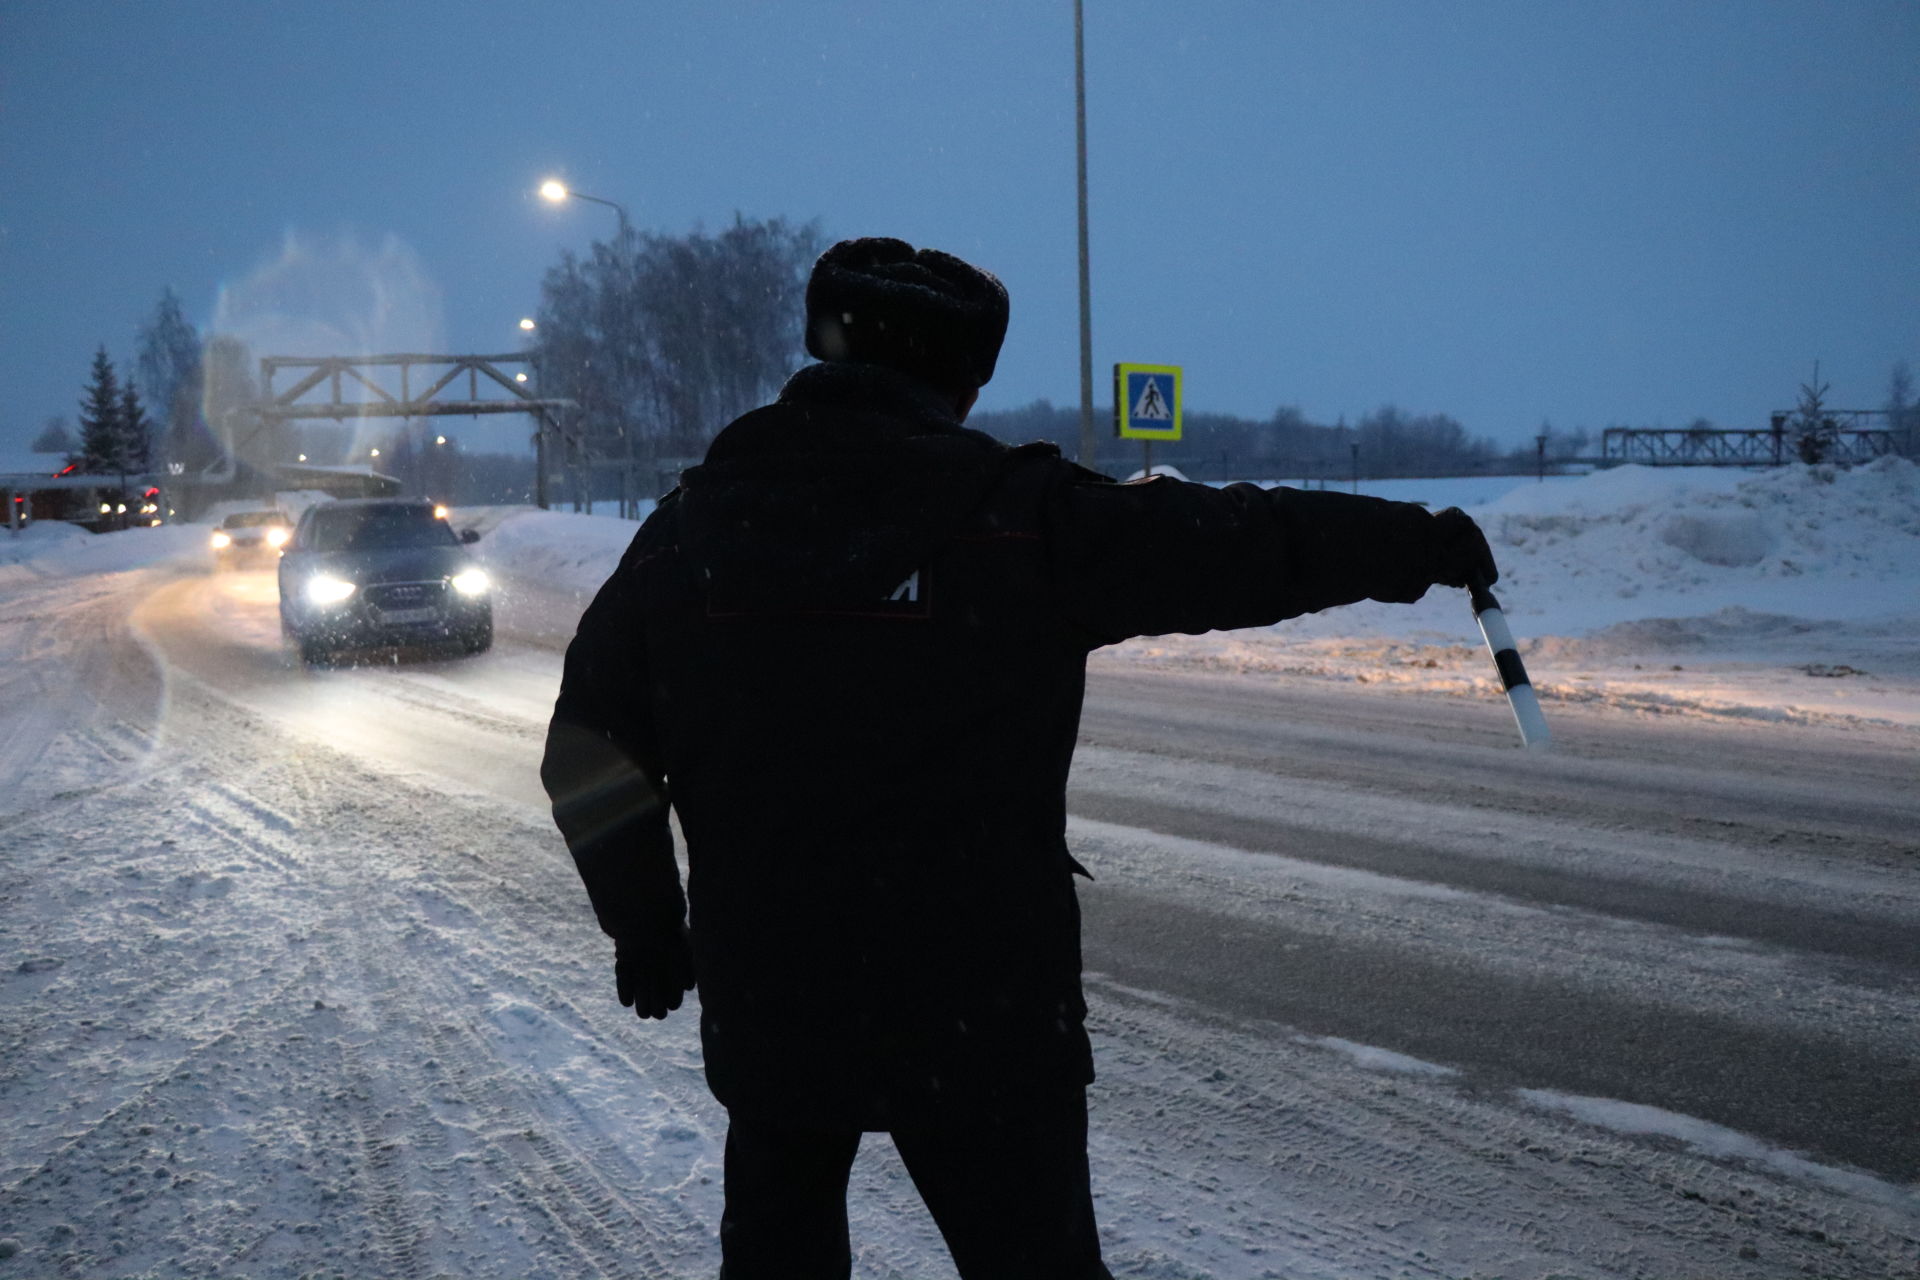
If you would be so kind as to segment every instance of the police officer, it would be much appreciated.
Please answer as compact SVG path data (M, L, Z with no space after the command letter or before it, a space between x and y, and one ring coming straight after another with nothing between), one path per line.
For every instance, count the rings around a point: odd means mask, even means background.
M947 254L874 237L837 243L817 261L806 292L808 365L768 404L731 423L644 525L578 625L548 738L542 776L602 928L615 942L617 994L643 1018L664 1018L697 983L708 1084L729 1112L722 1239L724 1280L848 1276L847 1177L862 1132L889 1132L965 1278L1104 1277L1088 1179L1085 1088L1094 1079L1081 990L1076 861L1065 844L1065 792L1090 651L1137 635L1254 626L1363 599L1413 602L1431 586L1497 576L1484 539L1465 515L1338 493L1198 485L1161 477L1121 485L1066 461L1048 443L1012 448L961 424L993 370L1008 321L1008 296L997 278ZM690 874L683 897L668 812L679 817Z

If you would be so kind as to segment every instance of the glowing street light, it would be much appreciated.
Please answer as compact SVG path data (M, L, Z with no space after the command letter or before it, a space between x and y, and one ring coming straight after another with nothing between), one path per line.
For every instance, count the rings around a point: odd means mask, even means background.
M542 197L556 204L571 199L583 200L604 205L614 209L619 218L619 230L623 239L629 227L629 218L625 206L619 203L572 189L556 180L549 179L540 185L539 192Z
M297 461L303 463L308 462L308 456L303 453L298 455Z
M524 372L519 372L515 374L515 381L519 383L525 383L528 379L528 375Z
M443 435L437 435L435 441L436 445L445 445L447 442L447 438Z
M377 447L370 450L370 456L374 458L381 456L381 452Z
M535 321L529 317L524 317L518 321L518 327L523 331L532 331L537 327Z

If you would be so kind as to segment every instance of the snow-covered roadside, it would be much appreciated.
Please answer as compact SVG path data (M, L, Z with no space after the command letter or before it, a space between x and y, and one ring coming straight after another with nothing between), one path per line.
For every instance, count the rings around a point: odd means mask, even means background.
M185 523L153 528L138 528L99 536L64 522L40 521L15 532L0 526L0 592L18 583L60 575L73 577L122 571L173 559L200 564L207 555L207 528Z
M1765 471L1630 466L1537 484L1515 478L1370 482L1362 490L1435 506L1463 502L1487 532L1503 569L1498 593L1544 698L1669 714L1703 714L1785 722L1859 720L1920 729L1920 466L1891 457L1854 469L1791 467ZM1463 594L1438 588L1413 607L1364 603L1263 628L1205 635L1147 637L1102 651L1095 663L1318 677L1477 697L1499 693ZM560 644L632 539L635 524L613 517L495 506L455 512L455 523L484 533L476 551L501 583L502 611L522 637ZM190 566L204 551L204 529L189 525L100 536L45 524L0 540L0 587L25 577L105 572L170 558Z
M1468 507L1489 535L1504 573L1498 591L1536 683L1547 701L1598 703L1657 714L1698 714L1781 722L1858 720L1920 729L1920 466L1893 457L1853 470L1797 467L1768 471L1627 467L1539 484L1464 480L1378 482L1362 488L1439 507L1499 490L1500 497ZM1255 630L1145 638L1101 651L1096 664L1163 665L1234 673L1307 676L1496 699L1500 691L1462 593L1440 589L1415 606L1360 604ZM481 552L503 580L585 601L607 576L632 537L633 523L607 517L494 509ZM564 639L572 623L540 609L556 638Z
M1627 467L1555 483L1519 486L1495 501L1469 508L1489 536L1503 571L1498 591L1537 687L1547 701L1596 702L1649 713L1698 714L1779 722L1856 720L1920 729L1920 466L1892 457L1852 470L1795 467L1763 472ZM1258 630L1145 639L1102 652L1100 662L1307 675L1445 693L1498 698L1498 688L1462 593L1437 589L1413 607L1364 603Z

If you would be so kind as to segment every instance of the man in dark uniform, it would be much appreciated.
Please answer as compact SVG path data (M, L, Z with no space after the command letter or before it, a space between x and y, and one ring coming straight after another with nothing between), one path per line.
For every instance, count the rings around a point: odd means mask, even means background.
M729 1112L722 1239L724 1279L846 1277L851 1267L844 1194L861 1133L888 1131L966 1278L1104 1277L1088 1179L1085 1088L1094 1078L1081 988L1076 862L1065 845L1065 793L1090 650L1138 635L1255 626L1363 599L1413 602L1433 584L1496 576L1484 538L1464 514L1335 493L1149 480L1121 485L1063 460L1051 444L1012 448L960 425L993 371L1009 314L1000 281L954 257L889 238L840 242L817 262L807 292L807 350L822 362L799 370L774 402L731 423L643 526L570 644L541 774L603 930L615 940L618 996L642 1017L665 1017L698 982L707 1080ZM684 899L667 819L679 817L690 871Z

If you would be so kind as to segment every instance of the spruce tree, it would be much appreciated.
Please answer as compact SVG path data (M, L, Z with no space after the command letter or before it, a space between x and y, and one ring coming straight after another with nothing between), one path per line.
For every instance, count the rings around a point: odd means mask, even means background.
M121 425L123 410L120 386L111 362L103 346L97 350L85 396L80 405L81 440L79 454L80 471L88 473L106 473L119 471L125 468L124 437Z

